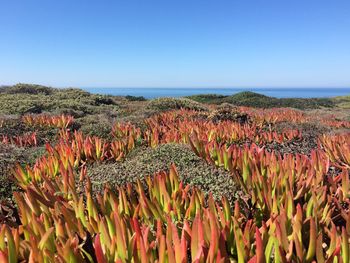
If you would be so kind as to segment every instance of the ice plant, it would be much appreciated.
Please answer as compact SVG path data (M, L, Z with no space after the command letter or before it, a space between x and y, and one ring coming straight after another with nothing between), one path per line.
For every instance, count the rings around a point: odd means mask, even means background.
M68 128L72 123L74 119L72 116L66 115L61 114L63 115L54 116L41 114L42 115L37 115L27 114L29 115L25 115L22 117L22 121L26 124L30 126L49 127L64 128Z
M350 134L339 134L337 135L324 135L320 137L320 143L326 152L332 162L340 166L350 169Z
M194 133L202 140L210 142L224 143L229 144L247 142L254 142L258 144L269 143L274 141L280 143L301 139L301 132L297 130L287 130L280 133L273 131L266 131L256 124L241 124L237 122L229 121L224 121L216 123L198 118L192 111L180 110L182 111L174 111L160 114L146 120L146 124L148 127L144 133L145 140L151 147L155 147L160 144L173 142L180 143L188 143L188 136Z
M349 262L350 206L348 139L347 135L323 136L320 140L320 147L311 152L309 156L300 154L283 154L265 149L263 145L271 142L282 143L302 139L298 130L274 131L273 124L280 121L305 122L310 118L302 112L286 109L262 110L260 118L257 109L241 108L255 118L253 123L242 124L231 121L212 122L201 118L197 112L182 110L158 114L146 120L147 127L143 132L129 123L115 124L112 131L113 138L112 142L67 130L69 121L61 116L54 119L48 116L24 116L27 125L61 128L57 143L46 144L46 154L38 159L33 166L17 166L14 170L14 177L21 191L14 194L18 208L20 220L11 226L5 223L0 226L0 262L229 262ZM227 170L246 193L248 201L238 200L232 208L225 197L216 202L210 193L207 198L198 188L181 183L175 165L171 165L168 172L161 171L141 181L114 189L107 185L101 193L94 195L87 171L92 164L109 160L122 160L142 139L152 147L168 142L189 144L195 153L209 163ZM329 172L332 165L337 166L338 172L334 175ZM6 143L10 142L10 137L6 137Z
M33 147L37 146L37 139L36 132L32 132L34 133L28 133L21 135L12 136L2 135L1 138L1 143L6 144L13 144L20 147Z
M244 113L246 113L252 117L258 125L261 125L265 123L270 124L274 124L280 122L303 123L304 123L310 120L310 116L308 116L304 113L302 111L285 108L258 109L247 107L240 107L239 110Z

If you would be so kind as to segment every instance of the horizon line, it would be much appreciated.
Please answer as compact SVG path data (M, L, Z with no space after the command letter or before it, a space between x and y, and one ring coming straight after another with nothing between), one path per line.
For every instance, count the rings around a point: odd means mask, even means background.
M350 89L350 85L345 86L309 86L311 85L303 86L275 86L277 85L270 86L266 85L262 86L226 86L228 85L222 86L157 86L123 86L115 85L117 86L107 85L92 86L78 85L51 85L47 84L29 83L25 83L20 82L13 84L0 84L0 87L7 86L13 86L18 84L31 85L37 85L44 86L52 88L66 89L70 88L91 89L97 88L102 89L127 89L131 88L140 89L325 89L329 88L344 89Z

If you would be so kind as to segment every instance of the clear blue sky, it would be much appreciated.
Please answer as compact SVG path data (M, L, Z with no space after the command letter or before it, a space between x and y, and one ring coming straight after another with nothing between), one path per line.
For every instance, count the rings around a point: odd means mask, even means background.
M350 86L350 0L239 0L197 0L139 0L108 1L68 0L0 0L0 84L12 84L20 82L45 84L59 87L68 86L93 87L238 87L336 87Z

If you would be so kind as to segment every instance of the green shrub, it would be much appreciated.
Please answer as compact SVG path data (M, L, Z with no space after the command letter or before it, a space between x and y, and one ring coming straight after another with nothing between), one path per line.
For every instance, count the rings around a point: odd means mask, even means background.
M134 182L138 179L144 180L145 177L153 174L159 171L168 170L170 164L175 163L180 176L184 183L193 185L199 188L206 194L212 193L214 198L218 200L224 195L226 196L232 205L242 194L240 188L235 184L233 179L228 172L223 169L216 168L207 163L195 154L188 146L179 144L165 144L154 148L149 148L139 147L134 149L122 163L107 163L95 166L88 170L88 174L92 181L94 190L102 190L105 183L115 186L120 186L130 182Z
M197 102L190 99L184 98L157 98L159 99L154 99L149 101L147 108L150 109L158 111L165 111L179 109L183 108L185 109L201 111L206 111L207 109L205 106Z
M105 116L101 115L89 115L84 117L77 120L76 121L77 127L79 127L79 130L83 132L86 135L95 136L106 139L111 139L111 133L113 121L106 118Z
M22 94L20 93L29 94L43 94L48 95L52 93L54 89L40 85L30 84L24 84L20 83L13 86L5 86L0 88L0 93L15 94Z
M134 96L128 95L124 97L129 101L146 101L146 98L142 96Z
M223 102L221 101L229 96L214 94L201 94L197 95L187 96L186 98L202 103L217 104L219 104Z
M96 106L103 105L116 105L115 101L110 97L106 95L94 95L96 96L95 99L95 104Z
M9 87L2 87L0 94L0 114L15 114L38 113L46 112L59 113L72 113L73 116L78 117L90 114L99 114L103 112L108 112L117 111L119 107L112 97L103 95L95 95L79 89L54 89L36 85L19 84Z

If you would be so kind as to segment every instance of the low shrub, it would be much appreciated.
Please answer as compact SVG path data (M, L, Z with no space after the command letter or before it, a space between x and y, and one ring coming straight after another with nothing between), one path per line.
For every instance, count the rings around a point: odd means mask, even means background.
M91 115L83 117L78 120L77 119L77 124L80 128L80 132L81 131L85 134L91 136L97 136L101 138L107 139L111 137L112 121L108 120L106 117L99 115Z
M227 98L229 96L224 95L212 94L201 94L197 95L187 96L186 98L202 103L216 104L220 104L221 103L223 99Z
M205 106L197 102L190 99L184 98L157 98L159 99L154 99L149 101L147 108L150 109L158 111L165 111L179 109L183 108L184 109L202 111L206 111L207 109Z
M13 86L6 86L0 87L0 93L13 94L43 94L47 95L52 94L52 93L54 89L44 86L40 85L30 84L24 84L20 83Z
M142 96L134 96L128 95L124 97L129 101L146 101L146 98Z
M95 166L88 169L88 173L93 183L95 190L102 191L105 182L115 186L121 186L127 183L134 182L138 179L144 182L146 177L162 170L168 170L170 163L174 163L179 171L180 177L185 183L198 187L207 195L211 192L216 200L220 200L221 196L225 195L228 199L231 205L242 196L242 192L228 172L223 169L213 167L194 154L194 153L187 145L173 144L164 144L154 148L144 148L142 147L134 149L129 155L123 163L107 163Z
M20 84L9 87L3 87L0 91L0 114L19 114L51 112L57 114L68 113L76 117L92 114L98 114L105 112L117 111L119 107L115 101L110 96L95 95L79 89L54 89L40 86L28 85L21 86Z

